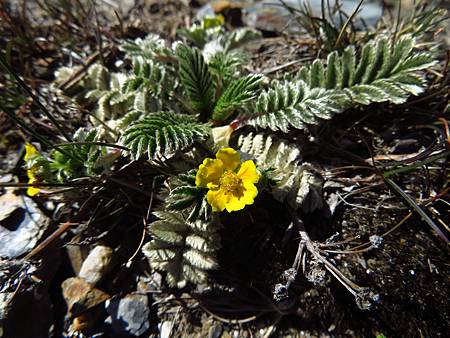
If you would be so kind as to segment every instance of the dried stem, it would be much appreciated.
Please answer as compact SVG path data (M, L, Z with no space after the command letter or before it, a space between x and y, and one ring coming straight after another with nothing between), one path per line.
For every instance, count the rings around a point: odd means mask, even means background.
M312 257L312 261L316 261L322 263L327 271L331 273L356 299L358 306L364 309L370 308L370 300L374 300L379 299L377 295L368 292L367 288L361 287L356 284L348 278L326 258L321 253L320 244L311 240L302 221L295 210L289 209L294 224L297 228L299 232L300 238L299 246L297 252L292 268L285 271L286 284L278 284L275 286L274 297L277 300L283 300L288 298L288 290L295 280L297 273L301 266L304 274L306 269L306 254L308 253Z

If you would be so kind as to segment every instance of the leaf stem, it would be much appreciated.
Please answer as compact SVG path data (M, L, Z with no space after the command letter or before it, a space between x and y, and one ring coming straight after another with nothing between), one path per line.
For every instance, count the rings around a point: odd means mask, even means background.
M95 145L108 147L115 148L127 151L130 151L130 149L124 146L119 145L110 143L100 142L68 142L64 143L59 143L54 145L53 147L61 146L66 145Z

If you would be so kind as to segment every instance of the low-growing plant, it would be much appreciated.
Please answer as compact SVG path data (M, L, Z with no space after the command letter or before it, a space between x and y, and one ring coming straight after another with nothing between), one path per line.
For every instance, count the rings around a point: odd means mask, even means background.
M61 145L62 152L56 150L47 155L32 151L26 159L31 183L65 182L82 177L96 177L115 170L114 163L120 154L122 163L140 161L162 172L166 181L161 205L152 213L156 219L148 225L149 240L142 248L153 270L166 271L168 286L182 288L189 284L207 283L211 269L221 269L217 253L221 246L220 229L228 224L221 224L221 213L243 212L264 193L285 204L301 236L301 244L309 253L311 261L331 272L359 299L370 292L351 284L317 249L301 222L300 216L320 210L324 204L322 193L323 178L315 164L303 162L302 150L292 137L292 133L318 125L349 109L361 109L375 103L399 105L427 90L428 83L425 71L436 64L433 54L421 49L417 42L423 31L434 25L425 11L422 28L415 30L406 26L394 38L388 31L368 42L352 40L355 44L330 52L326 60L318 59L310 64L302 65L295 76L282 81L265 78L262 74L249 74L244 66L246 61L245 43L261 36L255 30L243 29L232 32L226 30L220 17L208 18L179 32L187 40L170 43L154 35L122 43L120 49L124 54L124 67L115 73L100 64L91 65L73 97L79 101L94 105L91 121L93 129L74 133L74 142ZM171 161L185 161L187 171L163 170ZM237 140L233 148L229 144L232 133ZM62 78L72 72L66 70L59 73ZM294 278L300 262L296 262Z

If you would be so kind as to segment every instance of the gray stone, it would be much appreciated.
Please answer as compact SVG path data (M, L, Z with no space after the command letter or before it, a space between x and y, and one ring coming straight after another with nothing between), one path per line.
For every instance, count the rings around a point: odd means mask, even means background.
M129 294L122 298L114 298L107 303L106 309L111 318L110 321L114 331L119 334L126 334L134 336L139 336L145 333L150 327L149 317L150 311L148 302L148 298L146 295L134 294Z
M15 258L24 254L32 250L43 234L49 223L48 219L39 209L36 203L30 198L24 195L18 196L8 192L7 194L0 196L0 243L3 243L0 247L0 256L11 258Z
M208 333L208 338L220 338L222 335L223 329L222 325L218 324L211 326Z
M0 183L3 183L12 182L13 178L13 175L11 174L0 174Z
M287 32L295 34L299 32L299 28L289 10L283 7L283 3L296 10L302 10L307 0L286 0L282 1L278 0L263 0L245 9L243 19L248 26L271 31L278 31L287 30ZM359 28L363 28L365 23L369 26L375 26L377 22L381 17L383 12L379 2L375 2L365 1L355 17L354 24ZM341 10L349 15L353 13L358 3L356 0L340 0ZM311 10L314 16L321 16L321 0L309 0ZM338 27L340 23L339 15L335 14L331 19ZM329 1L332 7L335 3L334 0Z

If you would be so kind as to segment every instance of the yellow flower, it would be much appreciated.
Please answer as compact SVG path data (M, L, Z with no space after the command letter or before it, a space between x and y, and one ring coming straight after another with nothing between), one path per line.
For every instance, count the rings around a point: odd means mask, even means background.
M39 154L37 150L32 144L28 143L26 143L25 148L26 152L25 153L24 160L28 162L29 161L34 157L38 155ZM36 171L39 169L34 166L30 166L27 168L28 184L34 184L39 182L39 181L36 175ZM27 190L27 194L30 196L35 196L36 194L40 192L40 188L35 186L30 186Z
M29 160L36 155L39 154L37 150L32 144L28 143L26 143L25 148L26 154L25 152L24 160L27 161Z
M256 168L255 164L251 159L240 163L240 154L235 150L231 148L221 148L216 155L216 159L206 158L200 166L196 176L196 185L204 188L208 188L209 190L206 196L208 202L212 207L212 211L219 212L225 209L229 212L240 210L247 205L253 204L254 200L258 193L257 189L255 185L259 180L260 176Z
M214 28L223 25L225 20L224 16L219 14L220 15L206 17L203 19L202 24L203 28L206 29Z

